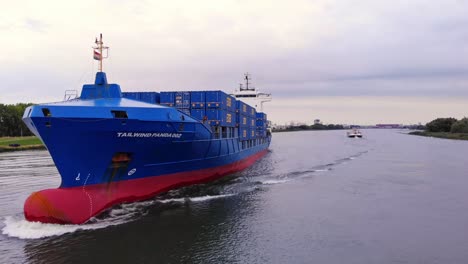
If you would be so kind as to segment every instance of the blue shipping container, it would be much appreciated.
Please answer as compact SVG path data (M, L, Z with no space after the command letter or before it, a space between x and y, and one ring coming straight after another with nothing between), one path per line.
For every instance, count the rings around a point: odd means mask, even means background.
M267 120L267 115L265 113L261 112L257 112L256 115L257 120L261 119L262 120Z
M122 97L134 100L136 100L153 104L159 104L160 102L160 97L159 93L155 92L124 92L123 94L122 92Z
M248 113L248 109L247 107L248 105L241 101L236 101L236 106L237 112L243 115L247 115Z
M256 124L257 127L261 127L266 128L267 126L267 121L265 120L257 119Z
M239 132L239 137L242 141L243 140L249 139L248 134L249 136L248 129L249 128L239 128L240 134Z
M237 113L236 116L236 125L237 123L239 127L249 127L249 123L248 118L247 116L243 115Z
M255 139L256 137L256 129L254 128L249 128L250 137L249 135L250 139Z
M190 108L190 92L184 91L182 92L176 92L175 95L175 107L178 108Z
M250 117L248 117L248 126L250 127L254 127L252 128L256 127L256 123L254 118Z
M190 94L191 108L205 108L206 103L206 99L205 98L206 92L202 91L192 91Z
M234 127L236 123L235 122L235 118L234 113L230 112L226 110L218 109L206 109L206 115L211 125L216 125L230 127Z
M161 92L160 95L160 104L163 105L167 106L174 107L175 103L175 92Z
M218 108L228 110L234 112L236 109L236 99L233 97L221 91L207 91L205 92L206 100L206 106L209 108Z
M153 104L159 104L160 102L160 94L156 92L141 92L139 93L140 101L141 101Z
M139 100L140 98L139 93L137 92L122 92L122 97L125 98L135 100Z
M256 118L256 112L255 108L249 105L247 105L247 114L249 117Z
M204 107L203 109L193 109L193 107L190 111L190 115L194 118L198 120L202 121L206 115Z
M257 137L263 138L261 137L266 137L266 130L257 130Z

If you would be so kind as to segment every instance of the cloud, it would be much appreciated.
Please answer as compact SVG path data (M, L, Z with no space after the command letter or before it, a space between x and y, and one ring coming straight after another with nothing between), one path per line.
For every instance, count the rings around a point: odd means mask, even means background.
M0 72L7 73L8 85L12 85L18 79L24 79L16 87L15 96L0 96L0 102L13 102L27 98L39 98L44 92L61 95L84 74L86 80L91 81L94 75L90 47L96 35L103 32L105 44L110 46L110 59L103 64L110 81L121 83L122 89L134 91L159 90L219 89L229 91L237 87L243 73L249 70L257 87L272 93L277 101L317 96L391 97L415 99L419 97L434 98L450 96L454 98L468 98L468 20L466 16L468 1L448 0L444 1L404 0L384 1L298 0L293 3L283 1L209 0L192 2L182 1L130 1L126 0L97 2L87 0L71 2L47 0L39 1L12 1L2 7L8 15L0 18L0 34L8 34L9 38L0 43L3 53L0 59ZM4 82L0 86L0 92L7 93L9 89ZM44 81L39 76L48 76L50 81ZM351 118L345 111L342 119Z
M43 22L39 20L30 18L26 18L28 19L25 19L24 24L25 28L31 31L42 33L46 31L47 25Z

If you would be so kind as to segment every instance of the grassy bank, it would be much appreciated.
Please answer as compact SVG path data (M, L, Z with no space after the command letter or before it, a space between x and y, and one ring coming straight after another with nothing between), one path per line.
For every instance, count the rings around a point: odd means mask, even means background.
M440 132L435 132L417 131L413 131L415 132L411 132L408 134L415 135L424 136L428 137L432 137L448 139L463 140L468 140L468 133L460 133Z
M11 151L23 150L40 149L45 149L44 145L42 143L38 138L34 136L29 136L31 137L4 137L0 138L0 152ZM19 146L17 147L13 147L9 145L11 144L19 144Z

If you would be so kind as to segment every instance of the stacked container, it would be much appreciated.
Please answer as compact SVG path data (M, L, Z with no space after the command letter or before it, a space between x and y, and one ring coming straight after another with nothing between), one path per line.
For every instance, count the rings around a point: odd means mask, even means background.
M254 139L257 137L256 132L256 112L255 108L248 105L247 106L247 113L249 125L249 131L250 135L249 139Z
M140 92L140 100L144 102L155 104L159 104L160 102L160 94L156 92Z
M179 109L190 109L191 104L190 106L191 93L186 91L182 91L184 92L175 92L175 107Z
M175 107L175 92L161 92L160 95L160 104L166 106L171 107Z
M153 104L159 104L160 102L160 94L156 92L123 92L122 95L123 98L131 99Z
M188 115L191 115L190 108L191 104L190 103L190 92L186 91L181 91L183 92L175 92L175 106L178 110L183 112Z
M178 108L177 109L180 111L188 115L191 115L190 106L190 92L182 91L183 92L178 91L180 92L161 92L160 97L160 104L165 106Z
M139 93L137 92L122 92L122 97L125 98L135 100L139 100L140 98Z
M191 91L190 94L191 108L194 109L205 109L206 105L206 92L202 91Z
M221 91L207 91L205 92L206 102L207 108L216 109L222 109L227 110L231 112L235 112L236 110L236 102L235 98Z
M265 113L259 112L260 113L256 113L256 133L257 137L266 137L267 125L267 116Z
M236 104L236 123L238 124L239 130L239 136L241 140L247 140L251 138L250 123L250 121L248 115L249 111L248 110L248 105L241 101L237 101Z
M174 107L198 120L203 121L207 120L211 126L218 126L231 128L238 127L238 135L241 140L248 140L258 138L266 137L267 125L267 116L263 113L257 113L255 108L241 101L238 101L233 97L221 91L179 91L177 92L125 92L121 94L125 98L151 103L159 103L165 106Z
M221 91L205 91L206 109L206 115L208 120L212 126L236 127L236 122L235 111L236 101L233 97Z
M206 115L206 105L205 92L203 91L194 91L190 92L190 99L191 103L190 108L190 115L194 118L200 120L204 120L204 119Z

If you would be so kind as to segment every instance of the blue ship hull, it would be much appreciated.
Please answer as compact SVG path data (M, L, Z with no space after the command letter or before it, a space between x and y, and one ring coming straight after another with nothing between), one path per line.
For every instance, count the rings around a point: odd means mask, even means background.
M227 137L213 133L210 126L183 113L174 108L122 98L119 85L108 84L104 73L97 73L96 84L85 86L81 98L59 103L36 105L26 109L23 119L33 133L41 139L50 153L62 178L60 188L40 191L32 194L26 201L24 209L27 220L51 223L69 223L80 224L116 203L142 200L176 187L212 180L233 172L243 169L265 154L271 140L271 136L242 140L234 134Z

